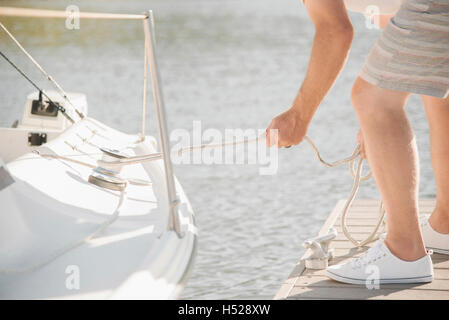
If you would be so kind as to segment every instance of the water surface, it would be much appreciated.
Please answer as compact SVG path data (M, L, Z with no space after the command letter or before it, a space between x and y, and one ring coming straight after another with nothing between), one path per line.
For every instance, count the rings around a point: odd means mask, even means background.
M212 128L265 128L273 116L281 112L291 103L304 76L312 43L313 27L300 0L219 0L212 0L46 1L2 0L1 5L63 9L70 4L77 4L81 10L132 13L153 9L156 18L157 46L167 109L169 127L191 130L193 121L201 120L203 129ZM310 147L304 144L279 153L279 172L272 176L260 176L256 166L202 165L176 166L175 170L195 210L200 233L198 253L193 271L182 297L186 299L241 299L272 298L303 252L301 242L317 233L338 199L346 197L350 191L351 179L346 167L328 169L317 163ZM143 51L143 30L140 22L108 21L81 21L81 30L66 30L62 20L10 18L1 20L39 62L67 91L84 92L88 95L89 115L111 126L130 133L138 133L141 118ZM356 30L354 42L348 62L339 79L315 116L309 133L327 160L335 160L351 154L359 123L348 100L351 86L380 31L365 29L363 18L351 14ZM33 90L5 61L0 61L0 125L9 126L22 115L26 95ZM429 157L428 128L422 104L418 97L412 97L407 110L417 134L422 164L421 197L434 196L435 190ZM52 88L5 35L0 32L0 48L45 89ZM374 183L363 184L359 196L373 198L378 197ZM149 134L155 134L154 113L151 109Z

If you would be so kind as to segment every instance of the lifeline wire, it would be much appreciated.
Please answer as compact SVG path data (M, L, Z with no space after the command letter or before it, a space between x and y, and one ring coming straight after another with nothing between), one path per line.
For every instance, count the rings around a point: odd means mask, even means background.
M59 92L62 96L72 107L81 119L82 119L86 116L74 106L68 97L66 93L58 83L40 66L37 62L25 49L18 41L8 30L0 21L0 26L13 41L19 48L31 61L41 72L58 90Z
M28 77L10 60L0 51L0 55L18 71L22 76L40 92L48 99L49 103L55 107L60 111L61 111L66 118L73 124L74 120L67 114L65 108L53 102L43 90L41 89Z

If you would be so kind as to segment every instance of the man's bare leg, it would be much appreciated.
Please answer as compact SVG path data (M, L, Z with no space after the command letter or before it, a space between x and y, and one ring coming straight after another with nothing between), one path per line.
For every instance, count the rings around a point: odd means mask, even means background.
M419 163L415 138L405 112L405 103L411 94L379 88L358 77L353 88L351 98L360 122L368 160L387 212L387 219L388 231L385 243L393 254L402 260L413 261L423 257L426 253L419 226L418 215L418 201Z
M437 189L437 204L433 213L429 219L429 223L435 231L445 234L449 234L449 98L443 99L427 96L421 96L425 106L430 128L431 150L431 155Z

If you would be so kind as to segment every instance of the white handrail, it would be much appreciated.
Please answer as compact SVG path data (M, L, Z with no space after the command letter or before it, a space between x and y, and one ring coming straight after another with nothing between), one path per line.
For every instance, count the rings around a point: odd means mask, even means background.
M145 37L144 44L144 65L143 84L143 88L142 109L142 121L141 128L141 141L144 141L146 137L146 118L147 96L147 85L148 63L148 54L149 46L147 43L149 38ZM145 31L146 25L147 24L143 23L144 33L145 35Z
M181 230L177 206L180 202L177 198L174 176L171 160L167 125L165 113L165 109L162 91L159 71L157 67L157 61L155 52L154 19L151 9L148 13L148 19L143 20L145 35L145 45L149 47L147 51L148 57L148 61L150 69L151 82L154 101L157 117L159 135L164 163L168 201L169 211L169 219L168 228L175 231L179 237L183 236Z
M67 18L73 13L70 11L50 10L36 9L26 8L4 7L0 7L0 16L26 17L45 18ZM80 12L75 15L81 19L101 19L124 20L143 20L147 19L147 15L125 14L105 13L87 12Z

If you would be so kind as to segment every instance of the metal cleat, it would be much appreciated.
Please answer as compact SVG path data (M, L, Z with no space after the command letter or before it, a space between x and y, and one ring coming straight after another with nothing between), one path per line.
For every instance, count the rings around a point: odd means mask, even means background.
M303 259L306 268L311 269L327 269L329 260L333 258L333 254L334 250L329 248L330 243L337 235L337 229L331 228L328 234L323 236L319 236L305 241L302 244L304 248L312 250L311 251L310 255Z

